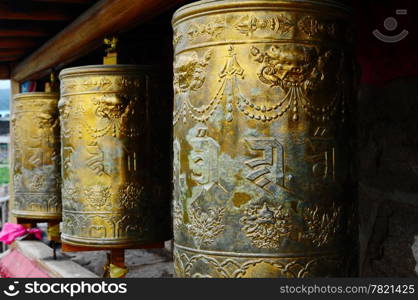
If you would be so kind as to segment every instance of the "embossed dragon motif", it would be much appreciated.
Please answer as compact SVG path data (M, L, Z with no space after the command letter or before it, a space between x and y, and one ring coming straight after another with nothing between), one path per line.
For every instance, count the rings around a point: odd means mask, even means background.
M227 111L226 118L229 123L233 120L232 114L233 110L233 96L231 92L225 97L225 89L228 83L232 81L235 78L244 78L244 70L240 65L237 60L236 54L232 46L228 46L228 52L227 59L223 67L218 76L220 84L219 89L217 89L215 95L208 104L197 107L191 103L188 91L200 89L202 87L205 80L207 79L202 75L199 74L204 71L199 69L194 75L193 71L196 68L192 65L198 64L198 60L195 58L190 61L194 61L188 69L187 67L188 63L179 63L183 60L187 61L187 59L179 59L177 71L175 66L175 72L174 87L176 94L182 94L181 102L178 104L173 116L174 120L173 124L175 125L182 115L183 117L183 122L186 123L186 117L188 113L193 120L204 123L211 117L224 98L226 98L226 107ZM208 60L204 62L204 67L206 67L211 57L211 50L209 50L205 56ZM188 76L186 70L190 70ZM192 54L192 58L196 55Z
M129 117L133 115L133 112L136 101L133 100L125 101L126 100L123 95L104 95L99 97L94 100L94 104L97 106L96 111L96 115L101 118L107 121L107 125L102 128L97 129L93 129L89 127L91 132L92 130L97 138L110 132L114 137L118 136L122 133L128 133L128 127L127 125Z
M206 74L205 70L212 56L212 51L210 50L205 53L204 57L200 59L197 53L193 52L179 56L177 60L174 63L174 90L176 94L185 93L191 91L196 91L202 87L206 79Z
M274 108L266 108L262 111L279 110L278 116L281 116L288 111L291 110L293 120L298 121L300 111L304 111L316 119L323 121L328 120L333 113L335 113L338 95L329 103L321 107L312 103L308 95L318 88L319 83L325 80L327 76L326 68L331 58L340 59L331 49L320 54L316 48L298 45L288 44L286 45L273 45L265 52L254 46L251 48L250 52L256 62L261 63L261 69L257 75L261 82L273 88L278 86L284 90L285 95ZM260 110L246 99L241 96L241 110L246 106Z

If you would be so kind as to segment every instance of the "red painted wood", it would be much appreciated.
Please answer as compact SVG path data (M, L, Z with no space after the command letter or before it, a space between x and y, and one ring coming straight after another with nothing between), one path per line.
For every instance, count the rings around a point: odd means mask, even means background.
M34 262L20 253L17 249L12 249L11 251L0 259L0 277L3 278L50 278L50 276L45 272Z

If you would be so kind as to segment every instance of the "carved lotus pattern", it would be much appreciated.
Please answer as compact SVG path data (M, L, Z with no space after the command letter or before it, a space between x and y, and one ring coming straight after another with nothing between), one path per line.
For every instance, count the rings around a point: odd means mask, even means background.
M262 205L253 205L247 208L244 217L241 218L242 228L246 235L252 242L255 247L268 249L280 247L285 238L291 239L295 241L306 241L318 248L326 245L332 241L339 229L339 224L341 209L333 204L330 210L320 209L316 206L304 209L302 214L303 227L295 222L299 217L299 213L290 208L286 208L282 205L276 206L269 206L266 202Z
M281 205L277 207L270 206L265 203L261 206L261 205L250 206L246 211L245 215L240 220L243 225L243 229L246 234L251 240L254 246L260 248L275 248L279 247L284 237L288 237L291 233L292 227L289 211Z
M108 204L109 199L111 194L109 188L107 187L102 186L98 185L92 185L94 186L87 187L84 192L84 196L87 203L89 205L94 208L100 208Z
M303 234L303 238L310 241L314 246L319 247L325 245L331 241L339 229L339 217L341 212L341 208L333 205L331 210L328 212L321 212L318 207L310 208L306 209L304 214L304 218L306 229Z
M192 235L197 247L199 248L204 245L207 245L213 243L218 235L223 232L225 226L223 223L223 219L225 211L225 208L210 208L206 211L204 211L194 202L189 209L189 214L190 224L187 226L190 233Z
M120 206L124 209L130 210L137 209L139 206L139 202L141 199L141 195L143 191L144 188L136 184L132 183L128 183L121 187L121 188L119 192Z

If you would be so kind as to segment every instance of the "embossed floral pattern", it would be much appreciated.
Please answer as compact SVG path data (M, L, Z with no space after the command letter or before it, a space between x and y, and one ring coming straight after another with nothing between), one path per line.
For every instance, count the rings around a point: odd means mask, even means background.
M143 191L144 188L138 185L139 184L130 183L126 183L125 185L120 188L119 192L120 206L124 209L130 210L137 209L138 209L139 205L139 203L141 200L141 195Z
M174 200L173 203L173 224L175 229L178 230L183 223L183 207L182 203L178 200Z
M316 205L314 208L310 208L306 209L304 214L304 218L306 229L303 234L303 239L309 240L314 246L319 247L328 244L332 240L339 229L339 220L341 212L341 208L333 205L331 210L328 212L322 212Z
M225 210L224 208L210 208L206 211L204 211L194 202L189 209L189 214L190 224L187 226L190 233L192 235L197 247L213 243L215 239L224 229L223 219Z
M27 181L27 185L30 190L33 191L40 191L45 187L46 181L46 176L43 174L34 174L31 179Z
M283 207L282 205L275 207L270 206L265 203L262 206L258 205L248 207L245 213L245 216L241 218L241 222L243 225L243 229L246 234L251 240L254 246L260 248L275 248L279 247L284 237L288 237L292 230L292 224L289 210Z
M111 195L110 193L110 189L107 187L102 186L98 185L92 185L94 186L87 187L84 191L84 196L86 201L88 205L94 208L100 208L108 204Z
M290 208L286 208L282 205L276 206L269 206L266 202L262 205L253 205L247 208L244 216L240 220L243 225L242 229L255 247L268 249L275 248L279 248L285 237L297 241L306 241L319 248L330 243L335 236L339 229L339 224L341 209L333 204L330 210L320 210L317 206L309 208L303 209L302 215L303 227L300 226L294 221L298 219L298 212Z
M342 274L344 269L341 262L341 257L334 256L312 257L280 258L254 258L254 259L234 257L228 257L191 253L175 248L174 253L174 264L176 275L180 277L205 278L235 278L258 277L271 277L274 273L274 277L291 278L307 278L311 277L319 270L318 267L325 265L331 266ZM194 268L204 262L205 267L203 270L200 268ZM326 272L323 277L330 276ZM264 271L269 269L271 273Z

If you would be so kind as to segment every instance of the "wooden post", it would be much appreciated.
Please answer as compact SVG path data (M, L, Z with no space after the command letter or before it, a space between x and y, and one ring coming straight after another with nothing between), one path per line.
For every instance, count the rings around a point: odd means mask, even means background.
M110 263L116 266L121 268L125 268L125 266L126 268L124 254L125 256L125 250L123 249L116 249L110 251Z

